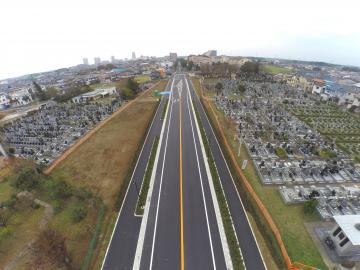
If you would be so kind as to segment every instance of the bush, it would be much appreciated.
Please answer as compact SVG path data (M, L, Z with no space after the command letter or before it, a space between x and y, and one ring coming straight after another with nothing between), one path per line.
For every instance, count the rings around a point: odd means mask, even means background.
M318 201L315 199L311 199L307 201L304 204L304 213L307 214L313 214L315 211L317 204L318 206Z
M135 93L130 89L126 87L122 87L124 88L121 88L121 98L124 100L130 100L134 98L135 97Z
M84 219L87 215L87 210L80 206L76 206L78 207L74 207L71 212L71 218L74 223L77 223Z
M12 227L11 226L7 226L5 227L1 227L0 230L0 242L6 239L12 235L13 231Z
M8 151L11 157L12 156L15 154L15 148L11 147L10 147Z
M72 195L72 191L71 187L64 181L62 180L50 179L52 180L48 180L45 184L45 188L49 191L50 195L53 199L65 199L71 196Z
M0 203L0 209L1 207L10 208L14 208L15 205L17 200L16 196L12 196L11 198L4 202Z
M73 191L73 195L77 197L78 199L83 201L87 199L89 199L93 197L93 193L91 191L84 187L81 187Z
M22 168L19 173L16 175L12 184L16 189L21 190L21 191L26 190L30 191L39 186L40 180L42 176L36 172L33 168Z
M55 201L54 201L52 205L53 205L54 213L55 214L56 214L60 213L63 209L63 203L61 201L57 200Z
M275 152L277 156L281 159L286 159L287 157L287 155L286 150L280 147L279 147L275 149Z

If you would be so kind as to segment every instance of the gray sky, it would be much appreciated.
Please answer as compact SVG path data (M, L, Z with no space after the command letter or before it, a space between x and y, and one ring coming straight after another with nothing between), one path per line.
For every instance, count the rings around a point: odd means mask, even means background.
M254 0L221 0L216 1L202 0L147 0L143 1L135 0L64 0L60 1L38 0L2 0L0 22L0 79L20 75L75 65L81 63L83 57L88 57L91 64L95 55L108 60L112 54L118 58L131 58L131 52L135 51L137 55L148 55L163 56L171 51L183 55L201 53L209 49L217 49L219 54L275 57L323 61L360 66L360 27L359 18L360 2L356 0L328 1L318 0L287 1L279 0L264 1Z

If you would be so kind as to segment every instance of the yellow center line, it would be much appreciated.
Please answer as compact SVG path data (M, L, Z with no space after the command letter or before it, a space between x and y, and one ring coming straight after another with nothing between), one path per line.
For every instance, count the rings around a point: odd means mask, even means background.
M181 265L181 270L184 270L184 238L183 219L183 203L182 176L182 119L181 100L181 94L179 93L179 112L180 118L179 116L180 122L180 245Z

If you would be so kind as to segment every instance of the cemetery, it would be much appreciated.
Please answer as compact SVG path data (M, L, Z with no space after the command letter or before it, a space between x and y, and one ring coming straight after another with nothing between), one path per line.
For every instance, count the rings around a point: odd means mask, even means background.
M122 103L119 97L103 99L101 102L89 102L76 104L70 103L62 103L50 102L43 106L37 111L32 112L8 124L2 128L1 134L8 148L14 149L15 156L35 160L37 163L46 165L50 163L60 155L70 146L97 124L109 116L119 108Z
M313 102L308 102L305 104L297 104L293 106L286 105L286 109L301 120L305 122L314 129L334 142L342 149L359 161L360 159L360 119L349 112L343 112L336 105L320 104L320 105Z
M360 170L344 147L338 145L338 137L334 138L335 134L343 135L342 140L347 139L346 143L354 143L353 151L360 147L357 140L360 136L359 120L353 117L348 121L344 121L345 116L349 119L349 115L329 105L316 106L315 101L304 92L282 83L270 81L252 81L242 80L240 84L245 84L246 90L242 94L237 91L238 80L223 80L221 94L215 96L215 105L237 124L237 133L234 138L245 145L254 163L262 182L267 185L338 184L349 182L360 182ZM305 117L301 117L306 109L307 113ZM328 124L320 125L321 121ZM314 121L319 121L315 126Z
M332 220L333 216L360 214L360 189L358 185L347 186L343 185L307 186L298 186L289 187L283 186L278 188L281 196L285 204L293 204L304 203L311 199L316 199L318 203L316 210L320 217L324 220Z

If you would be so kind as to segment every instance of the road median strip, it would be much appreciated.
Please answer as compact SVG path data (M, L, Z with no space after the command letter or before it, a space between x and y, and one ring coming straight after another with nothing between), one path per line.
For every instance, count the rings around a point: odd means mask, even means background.
M142 216L144 212L144 209L149 188L150 181L154 165L155 157L159 142L159 138L157 135L154 139L151 150L149 159L147 164L142 183L136 207L135 214L139 216Z
M234 230L233 223L228 206L222 187L216 166L209 144L208 139L203 126L201 118L199 114L196 104L194 107L195 113L199 127L205 150L207 156L207 160L210 168L210 172L212 177L216 195L220 208L221 215L226 236L229 247L230 254L233 266L234 269L241 270L245 269L245 268L238 241ZM192 103L195 104L195 102Z

